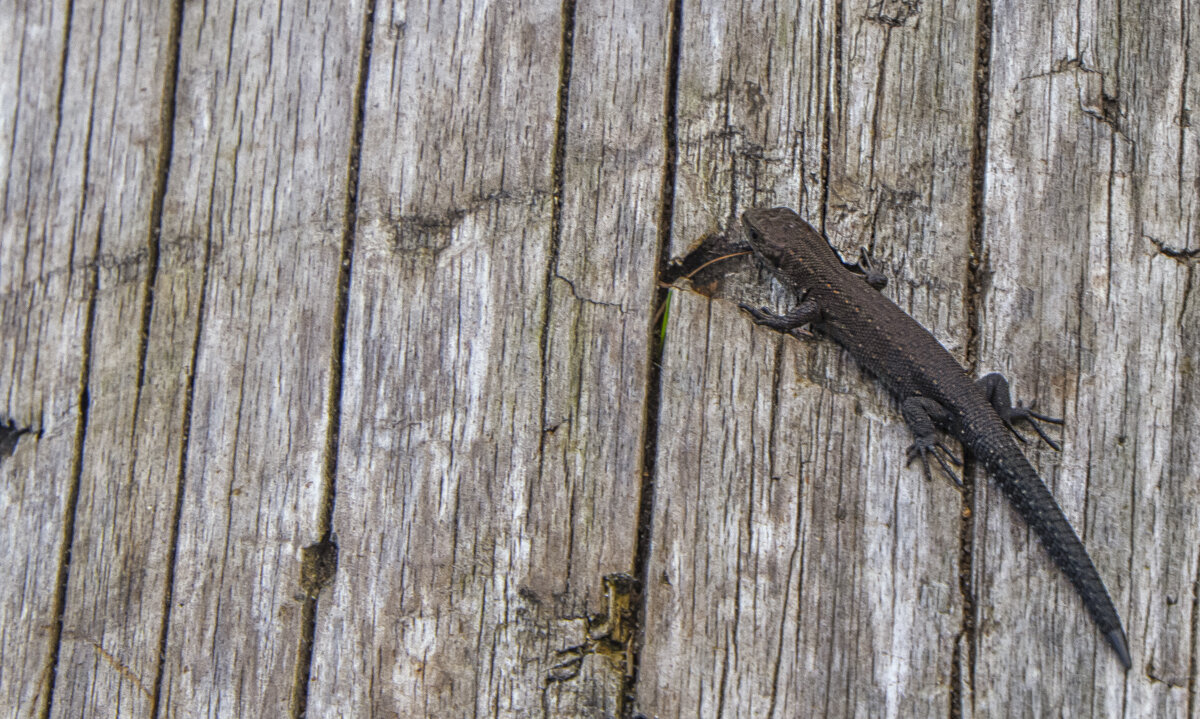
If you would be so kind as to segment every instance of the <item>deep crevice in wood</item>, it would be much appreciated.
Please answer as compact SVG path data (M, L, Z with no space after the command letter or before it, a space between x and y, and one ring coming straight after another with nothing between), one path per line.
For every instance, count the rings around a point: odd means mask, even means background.
M873 143L878 142L881 136L880 127L880 120L886 89L887 67L892 27L885 24L885 28L883 32L883 44L878 56L874 94L874 105L871 112L871 135ZM877 186L876 179L876 161L880 152L873 149L869 154L868 171L866 186L873 192ZM874 246L876 221L871 221L871 242ZM876 208L877 215L882 202L878 202Z
M1190 626L1191 641L1189 656L1187 688L1187 710L1185 715L1189 717L1197 716L1196 710L1197 696L1197 673L1196 666L1200 658L1198 653L1200 629L1200 577L1193 577L1192 592L1192 606ZM1192 566L1200 566L1200 553L1197 557L1198 562Z
M143 292L143 311L139 352L137 395L135 399L134 416L136 420L143 385L153 301L154 285L157 281L161 238L163 208L172 156L182 27L183 0L177 0L171 4L167 41L166 60L162 98L164 105L160 128L158 173L151 208L151 229L146 286ZM196 368L198 357L211 251L211 225L206 237L196 331L194 335L183 400L179 458L165 572L158 641L158 651L152 688L149 716L158 717L161 698L161 686L164 673L168 630L170 622L186 466Z
M98 289L99 263L92 262L89 293L82 345L79 411L72 453L72 465L65 504L62 541L58 561L50 636L50 649L45 670L42 675L46 682L44 699L39 712L40 719L47 719L51 712L56 682L68 588L76 512L83 465L83 454L86 436L90 395L89 391L92 338ZM63 102L69 66L71 31L74 18L74 1L69 0L66 10L62 45L63 49L55 107L55 130L52 136L51 158L57 158L57 143L61 134ZM96 238L95 255L99 255L102 237ZM85 147L85 156L91 140L89 123L88 137ZM71 257L75 257L75 249L72 245ZM86 168L82 177L87 178ZM83 199L86 206L86 194Z
M990 116L990 66L993 17L991 0L979 0L976 15L975 110L974 139L971 150L971 168L970 215L972 224L969 245L966 290L964 294L964 314L967 324L967 340L965 344L965 365L969 374L977 375L981 341L980 316L982 309L982 294L987 280L983 252L988 136ZM959 588L962 601L962 618L961 629L953 656L949 714L952 719L962 717L964 701L973 703L976 659L976 619L978 608L973 584L974 536L976 517L976 463L969 452L964 452L962 507L960 516Z
M82 341L80 378L78 400L78 414L72 449L72 462L64 510L63 531L58 562L50 637L50 651L44 675L46 682L45 694L39 714L40 719L49 719L56 682L69 580L78 500L82 478L84 450L86 442L90 404L91 359L98 291L99 265L92 262L89 280L87 310ZM95 245L97 251L102 243L102 237L98 236Z
M300 581L305 597L301 611L300 630L290 706L292 718L300 719L306 716L320 591L332 581L337 569L339 549L333 531L333 516L336 503L336 488L347 321L358 215L362 143L365 125L367 89L374 30L375 2L371 0L366 4L358 66L358 80L351 113L354 122L347 167L347 189L343 214L344 220L332 331L332 350L329 363L329 387L326 403L327 424L323 471L323 490L320 502L317 532L321 539L303 549Z
M177 470L174 506L172 510L170 539L168 543L168 551L159 637L159 647L150 716L157 717L161 694L161 685L164 673L168 631L173 603L174 578L177 564L178 544L183 506L187 464L189 455L191 421L195 387L196 370L203 331L212 247L211 220L206 236L196 324L192 345L181 412L180 445Z
M553 285L558 273L558 260L561 243L566 145L568 129L569 97L573 52L574 27L576 10L575 0L565 0L563 7L562 32L560 38L560 71L553 150L551 186L552 194L550 235L543 286L545 297L542 313L538 355L542 362L539 416L543 424L538 439L538 478L544 475L547 406L549 391L549 339L552 329ZM533 486L526 491L526 516L532 516Z
M822 128L820 159L821 194L819 228L823 235L827 232L827 217L830 200L831 130L835 120L835 113L839 105L841 95L842 69L841 55L844 18L842 4L837 2L835 10L835 23L832 44L832 76L826 85L824 122ZM818 57L822 56L821 41L824 37L824 33L818 33Z
M792 595L792 577L796 580L795 596L797 601L795 612L800 612L804 591L803 514L805 507L803 501L798 498L795 507L793 548L788 563L788 577L784 585L785 589L778 633L778 638L772 670L772 685L768 710L766 716L775 718L780 695L780 679L790 601ZM768 433L771 450L768 455L769 469L768 476L772 482L778 478L775 448L779 439L779 411L781 404L781 392L784 367L784 342L776 342L772 370L771 412ZM802 482L804 463L800 458L796 472L797 483Z
M160 263L163 207L173 154L173 145L176 110L176 92L178 79L179 51L182 17L182 0L178 0L171 5L167 45L165 53L166 63L161 98L163 104L159 128L157 168L150 209L150 231L147 240L146 275L142 298L142 312L139 343L136 391L133 409L133 424L136 428L142 390L144 382L155 287Z
M633 564L633 575L637 581L635 588L638 595L632 605L631 632L627 653L625 691L619 703L619 716L628 719L643 716L636 712L637 688L644 635L650 551L653 531L656 462L658 447L662 383L661 365L665 340L665 327L669 316L660 321L656 311L647 329L648 337L647 385L643 425L645 429ZM683 1L675 0L672 5L669 32L666 93L664 100L664 129L665 155L661 189L658 244L659 255L655 274L653 307L667 309L670 289L662 282L671 272L671 231L674 212L674 195L678 158L678 139L677 134L679 82L682 35Z
M552 331L553 289L555 278L559 278L558 263L562 233L562 214L564 197L566 148L569 125L570 84L572 71L574 30L576 15L576 0L564 0L562 8L558 94L555 115L555 127L551 173L551 225L542 290L544 294L538 352L541 364L539 417L542 423L538 435L538 481L545 476L546 439L551 430L547 421L547 411L550 388L550 335ZM582 665L584 653L581 645L575 673L560 674L564 664L553 666L546 678L547 683L560 680L573 679ZM533 516L533 489L531 484L525 494L525 516ZM542 716L550 716L547 693L542 690ZM459 511L457 505L453 513L457 516ZM564 666L571 666L569 661Z

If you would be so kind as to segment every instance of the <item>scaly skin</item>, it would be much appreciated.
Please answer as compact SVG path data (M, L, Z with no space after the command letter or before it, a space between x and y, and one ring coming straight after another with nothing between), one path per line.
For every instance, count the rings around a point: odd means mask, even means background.
M1054 499L1009 432L1015 419L1061 422L1010 404L1007 383L998 375L990 375L977 383L928 331L868 283L881 287L882 278L871 270L864 276L843 262L824 237L788 208L748 210L743 216L748 242L779 278L802 298L799 307L783 316L744 306L758 322L788 332L808 323L846 348L865 370L882 381L900 402L903 415L916 436L908 460L920 459L928 476L930 455L957 482L949 463L959 463L936 436L934 428L941 428L962 442L989 472L1081 596L1084 605L1128 671L1131 666L1126 637L1110 597L1089 555ZM1052 444L1035 422L1039 436Z

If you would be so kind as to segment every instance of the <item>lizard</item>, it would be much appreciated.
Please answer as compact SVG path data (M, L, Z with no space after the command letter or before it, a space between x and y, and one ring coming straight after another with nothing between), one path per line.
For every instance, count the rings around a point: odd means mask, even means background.
M858 263L845 262L827 239L788 207L749 209L741 217L748 242L757 257L800 299L796 307L783 314L741 303L756 323L796 335L805 324L842 345L868 373L881 381L899 402L902 416L915 437L906 454L908 465L919 458L928 481L931 457L961 489L961 482L950 465L963 465L938 436L939 428L957 439L991 475L1081 597L1084 606L1125 667L1132 668L1126 636L1115 607L1087 551L1054 498L1013 438L1027 441L1014 427L1014 421L1027 421L1050 446L1059 449L1037 423L1062 424L1062 420L1039 414L1021 404L1013 405L1007 380L997 372L975 381L930 332L879 291L887 284L864 248Z

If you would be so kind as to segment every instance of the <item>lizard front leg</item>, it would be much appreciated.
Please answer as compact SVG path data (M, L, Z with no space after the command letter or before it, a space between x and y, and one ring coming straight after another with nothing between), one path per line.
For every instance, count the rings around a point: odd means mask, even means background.
M821 314L818 304L812 300L803 300L795 308L785 314L780 315L774 313L767 307L756 308L744 303L740 304L739 307L749 313L756 324L763 325L781 331L788 332L799 338L798 329L804 325L819 321Z
M931 480L931 474L928 458L929 454L933 456L950 479L959 487L964 485L948 463L962 466L962 460L956 457L937 436L934 426L946 426L950 420L950 416L940 403L930 398L915 396L903 401L901 405L902 414L907 424L914 434L914 443L907 448L907 467L915 459L920 458L926 478Z
M1009 384L1001 373L991 373L977 380L977 385L983 390L989 402L1011 432L1023 443L1027 443L1027 439L1018 432L1012 423L1019 420L1027 420L1040 438L1056 451L1061 451L1061 447L1050 438L1039 425L1039 421L1059 425L1064 424L1064 420L1047 416L1034 412L1031 407L1024 407L1019 400L1014 408L1011 398Z

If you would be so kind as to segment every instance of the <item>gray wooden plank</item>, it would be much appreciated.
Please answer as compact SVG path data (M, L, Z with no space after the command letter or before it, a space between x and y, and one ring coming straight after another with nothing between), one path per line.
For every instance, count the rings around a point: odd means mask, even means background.
M158 277L147 364L169 357L184 358L192 383L181 404L170 390L147 410L173 431L186 427L186 433L166 439L183 442L182 495L161 692L162 716L287 715L294 686L304 597L300 582L301 549L319 539L336 309L365 9L361 2L300 5L219 2L186 6L182 29L176 131L162 230L163 243L173 249Z
M1197 459L1195 236L1194 9L995 7L984 285L968 288L975 5L843 4L684 6L672 253L727 230L743 207L787 203L826 229L842 250L872 244L892 278L887 292L962 357L967 351L971 289L981 292L980 367L1006 371L1019 394L1068 417L1064 454L1032 453L1101 568L1129 629L1136 670L1124 677L1068 586L988 482L973 499L978 628L965 648L958 562L961 500L950 485L901 466L908 435L888 397L838 349L757 329L728 302L677 290L667 322L646 606L635 704L650 716L946 713L955 681L964 681L963 714L1196 715ZM46 430L0 462L0 577L0 708L37 714L54 679L53 714L146 714L156 671L178 490L183 502L162 688L165 715L287 713L300 635L300 549L318 539L338 272L363 8L186 7L179 109L144 372L139 363L165 15L75 2L71 17L26 4L0 11L0 143L5 211L0 221L0 383L5 415ZM579 3L570 36L571 82L560 96L561 6L379 7L358 210L335 521L342 562L319 613L308 715L612 715L622 711L634 593L619 573L633 569L662 162L668 8ZM55 591L76 478L79 497L61 643L54 645Z
M859 708L868 713L930 714L944 710L952 640L961 623L956 575L957 539L948 529L935 542L924 539L958 497L951 485L926 482L903 470L903 455L890 450L890 444L907 442L906 429L895 421L893 406L880 394L860 391L867 379L833 348L815 349L757 328L752 333L738 310L727 302L708 303L683 293L675 296L663 364L663 406L676 430L660 443L653 554L649 575L646 644L640 667L639 707L649 715L672 716L851 714Z
M132 448L139 423L135 409L142 390L140 356L147 279L151 270L150 243L162 145L163 93L169 68L171 9L159 4L76 4L70 17L68 60L61 115L87 140L77 146L82 195L78 233L97 243L90 327L79 343L86 354L87 402L69 568L51 709L52 716L146 716L150 711L159 655L167 541L174 502L162 491L175 488L174 476L167 485L134 480ZM74 170L59 165L55 173L69 177Z
M673 190L674 210L671 228L671 256L680 257L706 237L723 233L741 209L751 206L794 205L803 215L819 214L824 184L822 151L834 79L834 30L837 24L835 3L683 2L677 105L678 162Z
M629 583L604 576L631 570L638 508L644 407L662 167L668 14L664 5L575 4L566 117L559 117L563 19L559 3L528 2L433 8L379 8L372 56L362 186L346 356L346 387L335 521L342 557L330 597L320 604L309 699L312 715L451 716L614 716L624 692ZM555 225L556 122L563 122L561 212Z
M688 431L660 433L645 640L637 689L641 710L658 716L925 715L949 711L956 644L963 625L963 600L958 586L961 498L948 481L925 482L917 469L903 467L904 448L911 441L890 398L837 349L825 343L800 343L760 330L745 338L749 320L722 301L703 310L690 295L676 295L663 360L661 421ZM893 17L878 3L798 7L798 19L778 10L733 4L688 8L708 21L685 23L681 69L705 64L715 87L680 82L680 137L766 138L763 144L707 144L707 153L728 155L707 196L695 197L681 159L679 191L694 204L676 213L674 248L695 245L695 233L718 232L696 220L707 207L715 225L747 206L788 204L827 229L843 252L871 244L892 277L886 292L962 357L968 334L965 299L969 250L974 36L956 31L974 24L974 3L923 8L919 13ZM706 113L685 114L701 97L721 99ZM761 78L752 94L727 78Z
M145 250L157 159L156 126L160 113L162 19L155 9L87 4L20 3L0 10L2 138L3 213L0 228L0 389L5 399L0 416L45 432L39 441L27 434L11 459L0 459L4 590L0 602L0 712L11 717L46 713L51 697L77 691L74 668L86 661L100 674L122 670L130 679L128 708L145 707L146 695L133 689L145 669L152 678L157 653L155 644L133 647L67 620L58 631L59 591L71 559L78 575L85 556L115 548L72 536L75 497L88 506L96 474L119 468L130 431L129 416L137 381L136 351L141 314L147 260ZM139 566L123 570L137 577Z
M1041 3L998 3L993 37L985 252L992 279L983 308L981 363L1016 375L1016 393L1037 398L1045 412L1066 417L1063 454L1035 452L1036 462L1090 551L1124 621L1135 667L1127 675L1091 622L1071 588L989 485L980 501L978 575L980 620L975 690L976 713L1168 716L1195 716L1197 543L1200 524L1196 501L1200 438L1194 360L1198 353L1193 258L1167 256L1155 242L1181 250L1196 249L1198 137L1184 116L1198 99L1188 38L1198 10L1096 3L1069 9Z
M840 59L829 136L830 153L825 206L821 213L827 233L850 259L861 245L871 248L890 278L885 293L931 331L961 361L965 360L968 335L966 288L973 218L971 213L972 155L975 130L974 59L976 2L963 2L932 5L871 1L844 3L840 9L842 32L836 40Z

